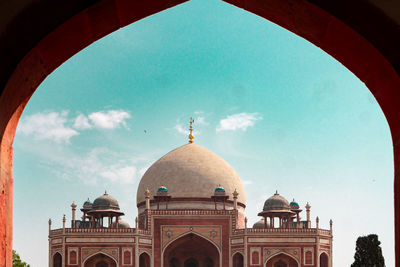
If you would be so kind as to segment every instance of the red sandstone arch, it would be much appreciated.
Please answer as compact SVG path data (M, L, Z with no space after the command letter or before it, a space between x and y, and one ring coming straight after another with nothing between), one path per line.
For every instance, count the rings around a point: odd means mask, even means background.
M235 267L243 267L244 265L244 256L239 252L237 252L233 255L232 260L232 266Z
M52 262L53 260L53 266L51 267L61 267L62 265L62 257L60 253L56 252L53 256Z
M327 253L323 252L322 252L319 257L319 266L322 267L329 267L329 257Z
M168 244L162 253L163 262L162 266L179 267L217 267L221 266L220 261L220 251L214 243L207 239L197 234L193 233L188 233L176 239Z
M94 255L85 260L83 266L86 267L117 267L118 264L117 263L113 258L101 252L99 253L97 253Z
M151 266L151 262L150 255L146 252L144 252L140 254L139 259L139 267L149 267Z
M42 39L35 47L30 50L20 62L10 77L0 97L0 256L0 265L11 267L12 247L12 162L13 153L12 145L18 121L27 102L40 83L54 70L67 59L93 42L112 32L133 22L181 3L186 0L157 0L153 1L125 0L105 0L93 4L83 11L70 18ZM301 1L279 0L264 1L254 0L223 0L269 20L306 39L338 60L364 82L371 91L380 105L387 119L391 132L393 142L395 171L394 176L395 230L395 242L396 266L400 267L400 128L400 76L386 58L369 42L352 28L323 9L305 0Z
M265 267L299 267L302 265L298 262L299 261L287 253L281 252L277 254L268 259L265 264Z

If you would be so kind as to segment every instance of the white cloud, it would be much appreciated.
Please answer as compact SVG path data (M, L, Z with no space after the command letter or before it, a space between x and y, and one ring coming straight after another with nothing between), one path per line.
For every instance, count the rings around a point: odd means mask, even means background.
M174 126L174 129L178 131L176 132L187 135L189 134L189 130L182 128L184 127L180 124L178 124Z
M261 120L263 118L257 113L240 113L228 116L224 119L220 120L219 124L216 129L217 132L230 130L231 131L239 130L246 131L248 127L254 126L254 125L257 120Z
M83 130L85 129L89 129L93 127L89 122L88 118L85 115L81 114L77 116L74 123L74 128Z
M249 185L253 184L253 181L249 180L242 180L243 184L245 185Z
M33 115L28 116L24 119L21 122L18 126L18 131L26 135L31 135L35 138L41 140L52 140L58 143L66 142L67 144L70 140L70 138L79 134L78 132L71 128L66 126L68 112L64 111L60 113L57 112L43 113L40 112Z
M47 165L55 175L63 179L72 181L77 179L81 181L85 184L95 185L101 183L108 182L120 184L133 184L137 179L139 174L138 169L140 170L149 163L147 158L135 163L135 158L131 159L127 159L122 155L104 148L94 148L87 153L81 154L76 153L64 147L59 149L58 152L51 151L51 152L41 155L45 160L43 164Z
M118 127L122 124L122 125L126 126L126 124L125 120L129 118L130 118L130 114L128 112L120 110L110 110L106 112L99 111L101 112L96 112L92 113L88 116L90 120L94 125L95 127L99 128L112 129Z
M195 123L199 124L200 125L207 125L209 124L205 121L205 117L200 116L195 119Z
M101 176L111 181L112 182L119 182L127 184L128 183L133 183L137 172L136 167L132 166L127 166L121 167L115 166L111 166L109 169L104 171L100 173Z

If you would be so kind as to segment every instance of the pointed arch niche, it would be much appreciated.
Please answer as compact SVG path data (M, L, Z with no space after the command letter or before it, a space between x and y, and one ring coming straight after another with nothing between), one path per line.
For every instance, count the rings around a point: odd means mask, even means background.
M328 253L322 252L319 257L319 266L322 267L329 267L329 256L326 254Z
M58 252L56 252L53 256L53 260L52 258L53 263L52 267L61 267L62 265L62 257L60 253Z
M139 259L139 267L151 267L151 262L150 255L148 253L144 252L140 254Z

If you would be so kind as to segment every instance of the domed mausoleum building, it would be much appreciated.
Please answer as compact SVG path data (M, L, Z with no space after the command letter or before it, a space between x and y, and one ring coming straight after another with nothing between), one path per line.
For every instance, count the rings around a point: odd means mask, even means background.
M290 202L277 192L265 201L263 208L258 215L262 218L249 229L245 215L246 197L242 181L233 168L224 160L212 152L193 143L193 134L189 134L189 143L168 153L155 162L142 177L137 190L137 202L138 216L134 222L134 228L121 218L125 214L120 210L118 201L106 192L91 202L89 199L82 204L80 219L76 218L76 204L72 203L71 227L66 227L66 217L63 218L63 228L51 230L51 220L49 220L49 267L134 267L302 267L332 267L332 220L329 230L320 229L318 216L313 228L310 218L310 204L305 204L306 219L302 221L300 204L294 200ZM192 123L190 129L192 133Z

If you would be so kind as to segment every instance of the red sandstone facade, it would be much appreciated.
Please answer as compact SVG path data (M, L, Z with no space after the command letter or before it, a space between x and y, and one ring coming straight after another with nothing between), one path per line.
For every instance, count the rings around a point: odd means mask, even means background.
M185 254L194 259L202 266L240 267L248 266L283 267L332 267L332 231L314 228L274 228L258 229L250 228L238 229L236 219L237 213L233 210L149 210L145 213L149 221L149 229L121 228L91 228L87 229L77 228L66 228L49 231L49 239L50 267L73 266L77 267L136 266L144 267L179 266L183 267L196 265L185 264ZM101 261L107 259L109 265L96 265L96 260ZM211 260L209 265L205 264L207 257L203 257L208 255ZM179 250L185 250L181 256Z
M330 221L330 230L319 229L319 220L317 216L315 229L311 227L310 214L310 204L306 205L306 220L301 220L300 214L302 210L294 200L290 203L277 192L265 201L263 209L258 215L264 217L251 228L247 228L247 220L244 216L245 203L244 188L238 176L227 163L211 152L194 144L187 144L167 154L151 166L144 175L139 185L138 192L144 195L137 196L138 218L133 229L118 217L125 215L119 209L118 201L106 193L92 202L86 201L81 210L83 214L81 220L76 220L75 215L76 204L72 203L72 213L71 228L66 228L66 220L64 216L62 229L51 230L51 221L49 221L49 267L115 267L119 266L152 267L312 267L332 267L332 221ZM209 183L221 183L216 187ZM164 183L155 187L160 180ZM210 193L208 188L214 188Z

